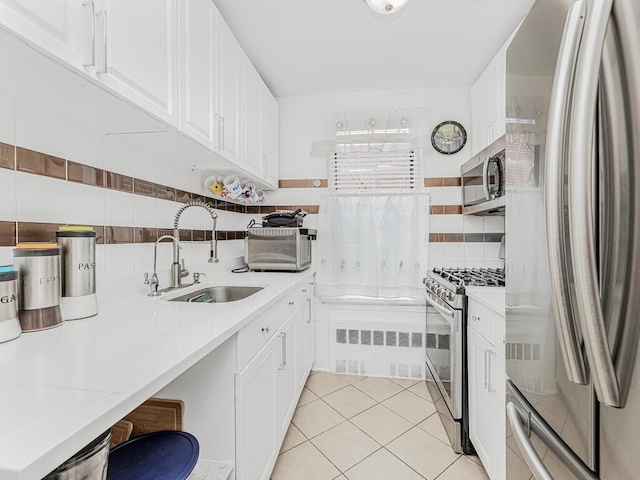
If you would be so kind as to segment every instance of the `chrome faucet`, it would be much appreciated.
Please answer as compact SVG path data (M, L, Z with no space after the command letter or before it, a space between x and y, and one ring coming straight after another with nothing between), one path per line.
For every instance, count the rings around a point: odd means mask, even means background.
M218 215L213 208L213 207L199 200L193 200L181 206L175 214L173 226L173 236L174 240L173 249L173 262L171 268L171 288L177 288L182 286L182 278L186 277L190 272L184 267L184 260L180 263L179 243L177 239L179 236L179 223L182 213L190 207L200 207L205 209L211 216L213 220L212 233L212 238L210 242L210 254L209 263L218 263L217 252L216 228Z
M178 238L172 235L163 235L157 239L154 246L154 251L153 272L150 279L148 271L145 274L145 284L149 285L151 290L148 296L154 297L160 295L161 291L158 290L159 282L157 274L157 248L159 243L164 239L172 239L174 244L174 249L177 244L178 250L182 248L178 239Z

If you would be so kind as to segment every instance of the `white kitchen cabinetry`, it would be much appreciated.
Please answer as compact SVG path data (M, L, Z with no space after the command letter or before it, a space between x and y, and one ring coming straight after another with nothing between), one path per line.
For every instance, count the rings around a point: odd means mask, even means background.
M98 38L96 42L96 65L94 74L102 84L173 126L177 126L178 84L178 19L177 0L102 0L102 8L96 13Z
M240 127L241 52L240 46L223 18L219 15L218 57L219 73L218 103L219 107L219 125L221 141L218 150L221 155L231 162L240 165L240 146L241 142Z
M496 346L496 337L503 329L496 326L506 320L501 316L470 298L468 311L469 323L467 330L468 336L468 371L470 438L491 480L505 480L506 470L505 439L505 393L504 354Z
M312 316L308 315L311 288L309 280L301 283L283 297L279 303L269 309L238 332L237 345L239 371L236 376L236 438L237 480L268 480L313 362L313 358L309 356L308 342L314 339L308 337L314 328Z
M236 384L236 412L237 478L244 480L264 480L268 479L278 454L279 446L277 442L278 436L276 386L276 373L278 366L278 347L280 343L276 335L266 345L260 352L237 377Z
M277 187L278 171L278 158L279 152L278 147L279 123L279 110L278 103L265 84L262 81L261 88L261 97L262 107L261 111L262 127L261 141L262 155L262 175L266 182L274 187Z
M37 0L0 0L0 23L6 28L34 45L39 49L79 69L86 65L90 67L94 60L91 47L92 39L92 27L95 27L95 14L96 6L93 0L49 0L45 1Z
M217 42L219 13L211 0L190 0L181 2L180 23L181 54L180 63L180 129L196 141L212 149L219 145L218 115L218 87Z
M481 151L505 134L506 128L506 54L510 40L501 49L474 85L471 92L472 108L472 123L471 142L474 155Z
M242 52L242 93L241 97L242 111L242 134L243 142L241 167L245 170L255 175L262 175L262 147L261 143L262 135L262 119L261 90L262 80L257 72L244 52Z

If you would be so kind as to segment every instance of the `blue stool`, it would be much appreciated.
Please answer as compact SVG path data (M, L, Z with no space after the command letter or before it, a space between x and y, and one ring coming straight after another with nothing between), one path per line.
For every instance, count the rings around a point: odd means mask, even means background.
M197 462L199 454L199 445L197 439L191 434L180 431L160 431L141 436L121 444L116 447L109 452L107 480L185 480L193 470Z

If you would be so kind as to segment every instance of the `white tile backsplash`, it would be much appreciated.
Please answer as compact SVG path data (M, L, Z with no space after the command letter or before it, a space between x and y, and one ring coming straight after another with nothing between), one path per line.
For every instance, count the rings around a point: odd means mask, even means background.
M0 142L11 144L15 144L15 127L14 102L13 98L0 92Z
M6 169L0 168L0 220L5 221L15 221L17 212L16 185L16 172Z
M157 177L156 164L157 156L137 148L133 148L133 177L152 182L156 182Z
M133 176L133 147L121 141L107 135L104 139L104 168L109 171L122 174L122 175Z
M66 158L67 154L66 141L66 122L56 115L48 111L20 100L15 100L15 141L18 146L55 156L62 158Z
M457 242L449 242L444 244L445 246L445 261L448 265L451 262L463 263L465 259L465 244Z
M103 169L104 165L104 136L81 125L71 122L67 122L66 128L67 142L67 159L75 162Z
M490 262L502 262L499 256L500 243L490 243L484 243L485 257L485 261Z
M156 158L156 182L163 185L170 186L174 185L175 179L175 164L169 160L161 158Z
M135 261L134 244L122 244L120 245L106 245L105 252L105 271L107 277L116 277L126 275L135 272Z
M74 224L105 225L105 189L72 182L67 182L67 222Z
M449 233L463 233L464 230L463 225L463 215L439 215L443 217L444 227L444 232Z
M133 225L136 227L148 227L153 228L157 227L157 207L158 199L140 195L133 195Z
M20 221L25 222L67 223L67 182L62 180L23 172L16 172L17 202L17 216Z
M479 216L467 215L463 216L464 229L464 233L484 233L484 224L483 217Z
M442 200L441 205L461 205L462 201L461 191L462 193L461 187L441 187L437 188L442 192Z
M122 192L114 190L105 189L105 224L113 226L134 226L134 194Z
M465 262L484 262L485 258L485 248L483 243L465 243L465 253L464 251L465 258Z
M493 215L491 216L487 216L483 217L484 219L484 231L488 233L501 233L505 231L505 216Z

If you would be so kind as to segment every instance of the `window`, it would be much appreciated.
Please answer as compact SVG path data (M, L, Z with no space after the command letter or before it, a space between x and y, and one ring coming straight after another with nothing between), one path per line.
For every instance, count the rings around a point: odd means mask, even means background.
M329 156L328 174L329 178L329 189L333 191L370 192L376 191L393 192L401 192L422 187L422 177L419 166L419 155L413 150L402 150L391 152L368 152L336 153Z

